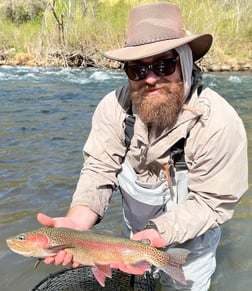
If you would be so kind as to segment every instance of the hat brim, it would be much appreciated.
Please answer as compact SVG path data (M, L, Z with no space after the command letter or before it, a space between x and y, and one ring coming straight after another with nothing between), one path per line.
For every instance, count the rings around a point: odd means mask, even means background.
M145 44L141 45L125 47L118 49L107 51L102 54L107 58L121 62L133 61L157 55L176 48L185 44L187 44L191 47L193 56L193 60L196 61L203 57L209 50L212 44L213 39L211 34L201 34L199 35L192 35L177 39L162 40L162 41Z

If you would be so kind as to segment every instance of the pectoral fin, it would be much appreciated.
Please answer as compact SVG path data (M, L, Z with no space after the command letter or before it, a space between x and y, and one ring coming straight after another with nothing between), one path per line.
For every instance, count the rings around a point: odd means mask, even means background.
M61 245L59 245L51 247L46 250L50 251L53 255L54 254L61 250L75 248L73 247L70 245L70 246L66 244L65 245L63 244Z
M39 265L42 259L38 258L35 264L34 265L34 269L36 269Z

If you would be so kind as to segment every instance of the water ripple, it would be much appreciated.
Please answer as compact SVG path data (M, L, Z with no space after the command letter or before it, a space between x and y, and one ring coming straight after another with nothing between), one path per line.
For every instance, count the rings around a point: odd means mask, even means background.
M105 94L126 82L124 72L109 70L58 68L21 67L1 66L0 71L0 85L1 89L0 100L0 173L1 177L0 192L0 223L1 237L5 238L21 231L37 227L36 214L41 211L53 216L64 215L68 208L83 162L82 149L90 129L92 115L98 103ZM231 222L224 225L222 239L218 252L218 266L211 291L219 290L226 291L236 284L236 280L241 276L240 272L243 271L242 280L237 290L242 290L242 286L248 286L251 270L251 256L252 233L251 222L252 190L251 188L238 205L234 218ZM224 73L222 74L206 74L204 80L208 85L219 92L233 105L243 119L247 132L249 143L249 161L251 170L252 158L252 119L251 115L252 103L251 75L240 73ZM27 290L32 287L31 280L37 279L35 275L30 275L30 261L9 252L4 242L0 243L1 264L5 268L1 271L3 290ZM119 233L121 220L120 203L120 197L116 194L111 202L113 206L108 212L103 222L97 228L116 229ZM49 272L46 265L40 275L45 277ZM9 272L16 274L15 278L9 278ZM223 278L227 281L226 286L222 285ZM250 187L252 182L250 177Z

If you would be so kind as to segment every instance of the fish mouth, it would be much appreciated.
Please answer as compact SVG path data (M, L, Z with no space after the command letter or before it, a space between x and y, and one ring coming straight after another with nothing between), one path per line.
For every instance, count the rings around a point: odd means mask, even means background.
M49 256L55 256L57 252L66 248L72 248L67 245L60 245L54 246L47 248L40 248L31 243L22 241L15 239L9 238L11 239L6 239L6 242L9 248L14 252L20 255L27 256L25 257L30 257L41 258L41 259L45 258Z
M46 250L47 249L40 249L36 248L31 245L27 244L25 244L22 242L16 241L12 239L7 239L6 242L9 248L14 252L20 255L22 255L28 257L44 258L48 256L54 256L55 254L54 252Z
M6 242L9 248L14 252L21 255L31 257L35 255L35 250L30 248L29 249L24 247L24 246L17 242L13 242L12 240L8 240L7 238Z

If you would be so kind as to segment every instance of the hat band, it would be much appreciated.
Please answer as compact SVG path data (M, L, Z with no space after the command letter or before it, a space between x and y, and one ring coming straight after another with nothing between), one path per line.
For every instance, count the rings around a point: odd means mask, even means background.
M148 44L154 43L160 41L176 39L184 37L184 36L179 35L175 35L173 36L163 37L155 38L147 40L143 40L131 42L129 42L123 47L127 47L138 46Z

